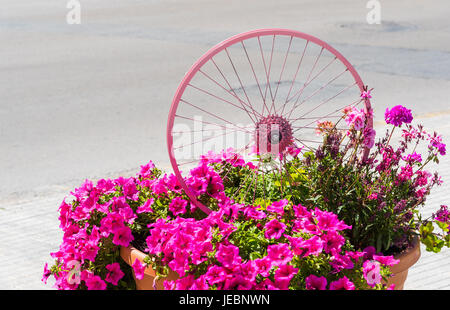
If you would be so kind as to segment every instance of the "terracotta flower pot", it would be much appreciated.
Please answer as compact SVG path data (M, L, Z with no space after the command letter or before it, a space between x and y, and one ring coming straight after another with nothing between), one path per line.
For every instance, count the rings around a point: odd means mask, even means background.
M143 279L140 280L136 278L134 271L133 272L133 276L135 280L137 290L153 290L155 289L160 290L164 290L163 284L164 280L174 280L178 278L178 275L171 270L166 278L160 278L155 282L156 273L154 269L150 266L145 269L145 273ZM120 254L123 260L130 266L134 263L135 259L137 259L143 263L146 254L131 246L127 247L120 247Z
M397 264L390 267L393 276L389 279L387 283L388 287L393 284L395 285L395 290L403 290L404 284L406 280L408 273L409 268L415 264L419 259L421 254L420 249L420 243L418 238L416 237L413 242L413 246L398 254L393 257L401 261Z

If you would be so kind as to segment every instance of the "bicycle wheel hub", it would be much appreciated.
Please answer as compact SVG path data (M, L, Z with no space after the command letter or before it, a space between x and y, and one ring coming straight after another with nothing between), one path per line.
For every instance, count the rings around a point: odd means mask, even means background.
M265 117L258 121L256 125L256 135L255 135L258 154L265 153L283 153L293 142L293 138L291 126L287 120L281 116L275 115L270 115Z

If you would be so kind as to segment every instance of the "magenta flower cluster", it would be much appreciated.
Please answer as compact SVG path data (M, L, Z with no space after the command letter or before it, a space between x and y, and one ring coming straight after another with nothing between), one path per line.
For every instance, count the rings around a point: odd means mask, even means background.
M269 289L287 289L299 282L305 283L303 289L355 289L353 282L344 275L349 270L361 268L363 274L368 273L370 266L364 262L377 261L379 265L390 266L398 262L391 256L367 256L369 249L361 252L343 250L345 239L339 232L351 228L337 218L335 214L317 209L310 211L300 205L289 206L286 200L271 203L264 212L258 208L236 204L229 201L220 203L220 209L211 213L205 219L197 220L190 218L178 218L171 220L161 219L150 225L150 234L146 241L148 253L153 257L160 257L163 264L167 265L178 274L179 279L165 282L165 289L250 289L254 290ZM254 227L258 227L267 239L269 244L262 252L262 257L253 259L244 258L239 247L233 244L233 234L243 222L252 223ZM310 275L305 279L299 279L300 263L313 257L319 257L332 267L328 277L321 275L320 286L314 284L315 275ZM375 274L375 280L366 278L371 287L381 283L381 274L379 269L370 274ZM327 279L334 279L327 285Z
M224 186L221 178L211 166L217 163L232 163L251 170L255 168L228 150L218 155L211 153L203 157L198 166L191 170L185 182L201 197L207 197L217 202L216 210L199 218L193 215L202 213L189 203L174 175L164 175L156 178L157 170L151 162L143 167L137 177L99 180L96 185L88 181L72 192L73 202L68 204L65 199L60 206L60 228L64 231L63 241L58 251L50 254L57 262L50 268L45 264L43 282L51 275L55 278L55 286L60 289L106 289L118 286L122 288L131 286L131 271L139 279L143 278L149 262L135 260L130 267L118 255L120 247L128 247L135 239L134 233L146 232L145 251L156 266L165 266L177 274L178 279L164 282L165 289L350 289L361 288L361 280L367 288L376 285L382 289L381 276L386 267L398 262L389 256L367 256L367 251L355 251L350 249L342 232L351 228L330 212L307 208L301 205L294 205L286 199L272 202L267 206L238 204L224 194ZM371 267L367 260L378 261L382 268L375 270L375 281L365 276ZM318 270L316 274L306 273L305 265L312 261L324 267L325 272ZM256 247L249 255L248 242L240 236L252 231L251 239L259 240Z
M386 109L385 114L385 120L387 124L391 124L397 127L400 127L403 123L408 124L412 122L413 118L412 114L410 109L408 109L401 105L397 105L390 109Z

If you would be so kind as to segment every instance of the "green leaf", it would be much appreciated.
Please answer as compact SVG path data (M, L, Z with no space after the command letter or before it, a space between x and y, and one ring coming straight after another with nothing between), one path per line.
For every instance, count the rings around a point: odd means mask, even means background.
M449 224L447 223L442 222L438 221L436 221L436 223L444 232L448 232L449 230Z
M379 234L377 238L376 247L377 252L381 252L382 248L382 236L383 238L382 234Z

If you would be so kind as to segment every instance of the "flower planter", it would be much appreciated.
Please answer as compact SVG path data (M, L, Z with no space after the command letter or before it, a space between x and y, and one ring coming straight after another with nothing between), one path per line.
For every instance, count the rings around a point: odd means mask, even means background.
M393 284L395 285L395 290L403 290L404 284L406 280L408 273L409 268L415 264L419 259L421 254L420 249L420 243L418 238L416 237L413 242L413 246L398 254L393 257L401 261L397 264L390 267L391 271L393 275L388 281L387 285L389 286Z
M137 279L133 269L133 275L136 285L136 290L163 290L164 288L163 284L164 280L174 280L178 278L178 275L174 272L170 270L168 277L164 278L160 278L155 281L156 273L154 269L150 266L145 269L144 277L141 280ZM127 247L120 247L120 254L123 260L130 266L134 263L135 259L137 259L143 263L146 254L131 246Z

